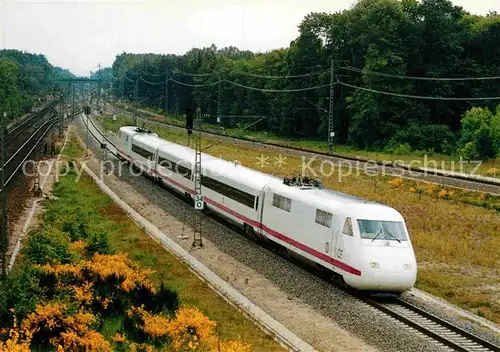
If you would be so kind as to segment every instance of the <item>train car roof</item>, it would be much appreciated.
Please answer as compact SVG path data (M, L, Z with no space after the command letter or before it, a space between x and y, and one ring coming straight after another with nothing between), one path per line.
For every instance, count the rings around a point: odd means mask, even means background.
M176 158L187 161L189 164L193 164L195 160L195 150L186 146L184 146L166 141L166 142L158 147L158 151L159 155L165 154L174 155ZM204 163L217 158L211 155L202 152L202 168Z
M210 175L222 177L233 180L235 182L260 190L265 186L269 184L277 184L282 182L282 179L276 177L244 166L237 163L218 158L215 158L202 165L205 174L210 177Z
M334 190L313 188L309 189L302 189L298 187L281 184L280 186L271 186L271 189L277 193L300 201L322 210L328 211L329 210L334 213L342 213L355 218L362 219L403 221L401 214L396 210L383 204L366 200L340 192Z
M148 146L156 150L159 146L173 144L170 142L166 141L163 139L154 134L144 133L140 133L140 132L132 135L132 143L137 142L140 144L144 146Z

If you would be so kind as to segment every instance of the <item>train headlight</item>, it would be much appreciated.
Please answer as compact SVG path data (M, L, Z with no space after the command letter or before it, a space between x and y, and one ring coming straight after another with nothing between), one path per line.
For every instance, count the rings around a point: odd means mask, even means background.
M378 268L380 267L378 262L370 262L371 267L374 268Z
M411 268L411 264L404 264L404 270L409 271Z

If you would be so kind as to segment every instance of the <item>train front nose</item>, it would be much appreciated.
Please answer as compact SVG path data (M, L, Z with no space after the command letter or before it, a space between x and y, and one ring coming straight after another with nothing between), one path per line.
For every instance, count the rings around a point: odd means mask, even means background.
M417 276L417 266L412 250L410 255L391 255L389 254L373 257L365 261L361 275L357 277L350 276L344 278L347 284L360 290L364 290L402 292L409 290L414 286Z

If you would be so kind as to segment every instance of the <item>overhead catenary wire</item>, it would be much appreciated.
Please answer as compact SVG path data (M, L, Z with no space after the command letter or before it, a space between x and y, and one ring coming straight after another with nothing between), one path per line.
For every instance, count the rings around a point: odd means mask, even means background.
M221 80L204 84L191 84L179 81L172 78L169 78L168 81L172 81L178 84L189 87L198 88L212 86L216 85L224 81L225 80Z
M230 73L235 73L241 75L258 78L271 79L285 79L298 78L309 77L319 75L323 73L329 72L329 69L324 69L322 70L309 73L292 75L281 75L283 76L275 75L276 76L270 75L254 74L249 72L238 70L231 70Z
M223 81L224 81L233 85L241 87L247 89L264 92L284 93L288 93L306 91L319 89L327 87L329 87L331 83L311 87L307 87L294 89L269 89L254 87L248 86L224 79Z
M209 73L192 73L184 72L174 68L172 71L175 73L177 73L188 76L197 77L207 77L219 74Z
M139 79L144 82L148 84L155 85L165 84L166 80L164 80L160 82L151 82L146 80L141 76L140 75Z
M382 91L364 87L361 87L342 82L338 81L337 83L341 85L356 89L362 90L374 93L397 97L418 99L431 100L457 101L469 101L476 100L474 101L495 100L500 100L500 96L498 97L447 97L425 96L413 95L397 93Z
M349 71L356 72L364 74L390 78L404 79L417 80L440 81L463 81L486 80L496 80L500 79L500 76L495 76L473 77L431 77L415 76L411 76L392 74L382 72L366 70L357 68L350 66L345 66L338 69L343 69Z
M202 84L193 84L184 82L171 78L158 82L151 82L141 76L137 77L147 84L158 85L165 84L168 80L180 85L195 88L214 86L224 82L246 89L263 92L276 93L289 93L307 91L329 87L331 83L309 87L289 89L274 89L249 86L240 83L225 79L221 79L216 81ZM354 85L337 80L333 85L337 84L351 88L389 96L405 98L428 100L457 101L477 101L500 100L500 97L452 97L430 96L424 96L390 92L364 87ZM348 66L343 69L356 70L360 72L369 72L375 74L400 78L417 79L444 80L496 79L496 77L476 77L454 78L434 78L393 75L372 71L365 71ZM191 74L176 70L175 71L198 77L207 77L211 74ZM309 73L308 75L315 75L326 72L325 70ZM124 78L131 82L136 81L127 77L125 72ZM266 76L269 77L280 77L278 76ZM287 76L281 76L284 78Z

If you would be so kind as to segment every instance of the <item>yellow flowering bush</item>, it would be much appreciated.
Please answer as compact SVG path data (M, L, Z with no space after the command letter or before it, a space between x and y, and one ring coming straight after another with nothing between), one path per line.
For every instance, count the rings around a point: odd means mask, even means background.
M127 314L130 318L134 316L138 318L139 322L137 327L141 329L144 333L154 338L161 338L167 336L168 331L167 326L171 320L167 318L159 315L154 315L146 311L145 311L143 307L132 307Z
M105 291L109 295L118 295L121 293L133 294L132 291L140 289L148 291L151 294L156 294L156 289L153 282L147 278L154 271L147 269L141 269L125 254L95 254L90 260L86 260L71 264L53 264L35 265L41 272L53 276L56 282L55 289L59 291L71 292L76 301L85 306L89 306L98 302L104 310L107 310L113 302L113 297L109 296L102 296L95 293L104 287L111 286Z
M142 307L132 307L127 313L128 317L134 319L136 328L137 328L151 338L156 339L161 339L169 342L170 348L174 351L201 351L214 352L218 351L233 352L251 352L251 345L244 344L238 341L220 341L215 332L216 322L211 320L195 307L183 306L177 310L174 318L172 319L159 315L152 314L148 312Z
M496 174L500 174L500 169L494 168L490 168L486 171L486 175L491 176L496 176Z
M395 187L399 188L400 187L405 183L404 179L400 177L396 177L388 181L388 184Z
M14 318L14 327L8 331L8 339L4 342L0 341L0 352L31 352L30 346L30 342L31 336L29 335L22 336L17 328L16 320ZM6 331L2 331L3 334Z
M251 345L242 343L243 342L235 341L225 341L220 344L220 349L213 350L213 352L250 352L253 350L252 349Z
M454 191L450 190L443 189L438 193L439 198L445 199L449 199L454 195Z
M21 331L24 338L22 344L28 347L27 351L32 340L36 340L40 346L48 343L58 350L64 350L77 351L81 350L90 351L111 351L111 344L99 333L89 327L96 322L96 317L91 313L80 310L72 315L66 304L52 302L45 305L37 305L35 312L29 314L21 323Z
M426 193L431 196L435 194L437 192L438 188L438 186L434 184L430 183L427 186Z
M184 347L187 347L194 350L201 346L201 344L208 345L216 345L217 339L215 332L216 323L212 321L195 307L182 307L177 310L175 317L167 326L167 332L170 338L171 348L177 351Z
M74 253L81 255L79 256L84 256L86 253L86 249L88 245L85 241L78 240L80 241L75 241L69 244L69 250Z

